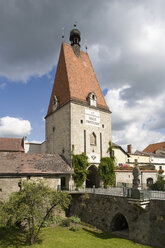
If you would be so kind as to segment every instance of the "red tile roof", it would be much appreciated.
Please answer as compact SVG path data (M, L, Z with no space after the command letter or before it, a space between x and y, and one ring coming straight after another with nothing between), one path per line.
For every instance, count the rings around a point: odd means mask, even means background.
M21 138L4 138L4 137L2 138L1 136L0 141L0 151L11 151L20 152L24 152L24 149L23 144L24 140Z
M54 84L48 110L47 115L51 114L53 110L53 96L57 96L59 102L59 106L62 106L70 100L77 100L88 103L86 99L90 92L94 92L97 97L97 106L104 109L109 110L109 109L106 103L98 81L96 77L95 73L90 60L88 54L80 50L80 57L76 56L70 44L62 43L58 64Z
M30 154L18 152L19 153L11 152L1 152L0 155L0 175L17 174L26 174L31 175L36 174L34 175L40 174L38 175L45 174L71 174L74 172L73 171L69 165L62 159L60 155L56 154Z
M144 149L143 152L150 152L154 153L158 150L161 149L165 149L165 142L161 142L159 143L151 144Z

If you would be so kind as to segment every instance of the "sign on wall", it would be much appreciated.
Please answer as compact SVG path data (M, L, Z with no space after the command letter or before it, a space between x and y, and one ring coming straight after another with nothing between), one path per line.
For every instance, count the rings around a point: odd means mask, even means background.
M96 153L92 152L93 153L88 154L88 162L91 163L100 163L100 155Z
M85 109L85 124L87 125L100 127L100 114L99 112L88 109Z

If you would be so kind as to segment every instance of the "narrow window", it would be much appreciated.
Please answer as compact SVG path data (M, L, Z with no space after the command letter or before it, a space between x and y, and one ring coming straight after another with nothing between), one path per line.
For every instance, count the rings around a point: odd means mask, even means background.
M102 159L102 133L100 133L100 156Z
M84 152L86 155L86 130L84 130Z

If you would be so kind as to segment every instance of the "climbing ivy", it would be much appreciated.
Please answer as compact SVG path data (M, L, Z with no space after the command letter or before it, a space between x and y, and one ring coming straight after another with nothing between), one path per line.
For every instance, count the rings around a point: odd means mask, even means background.
M87 169L89 165L88 161L88 157L84 154L86 153L78 154L76 155L72 153L72 165L74 169L74 174L73 176L76 187L81 187L86 179L87 177L88 171Z
M113 186L115 183L115 157L113 153L113 146L111 141L110 140L109 145L107 152L107 154L108 152L110 157L105 157L101 158L100 164L98 168L99 173L101 178L102 178L104 185L104 187L111 186Z

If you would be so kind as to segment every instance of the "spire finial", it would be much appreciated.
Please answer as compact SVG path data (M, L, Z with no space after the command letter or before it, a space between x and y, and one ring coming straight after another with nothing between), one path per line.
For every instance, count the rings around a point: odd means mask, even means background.
M80 57L80 44L81 38L80 34L81 35L80 31L76 28L76 24L74 24L74 28L70 31L70 36L71 46L72 46L75 53L77 57Z
M61 37L63 42L64 40L64 27L62 27L62 36Z
M86 54L88 49L87 43L87 40L85 40L85 44Z

